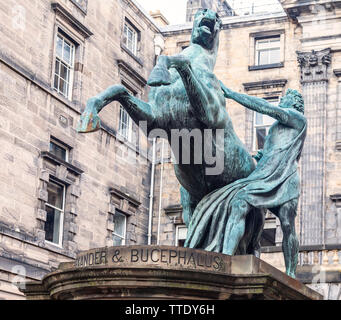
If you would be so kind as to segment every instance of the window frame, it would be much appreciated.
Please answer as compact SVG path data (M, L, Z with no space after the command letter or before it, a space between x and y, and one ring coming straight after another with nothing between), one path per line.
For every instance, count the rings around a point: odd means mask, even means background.
M186 241L188 229L186 225L184 224L179 224L181 225L176 225L175 243L176 246L179 246L179 240L184 240ZM186 229L186 238L184 239L179 239L179 229Z
M139 55L138 54L138 45L140 37L140 32L127 18L124 20L123 31L123 37L122 41L125 47L135 56ZM133 43L134 50L131 50L133 49L129 47L128 42L128 35L126 32L126 30L128 30L132 31L133 35L134 35L132 45Z
M127 219L128 219L127 215L123 212L119 210L115 210L115 214L113 215L114 229L112 232L112 237L116 236L117 237L123 240L122 241L121 245L123 246L126 245L127 238L126 240L127 234L127 224L128 226ZM124 236L118 235L120 234L115 233L115 216L116 214L120 215L124 217L124 229L123 227L124 232ZM113 243L114 246L114 239L112 239Z
M255 37L255 55L254 66L258 66L258 67L270 65L280 64L281 62L281 36L279 35L274 35L272 36ZM278 61L269 61L270 57L269 55L268 58L268 63L264 64L259 64L260 57L259 53L264 51L266 52L270 52L276 49L280 50L279 51L279 57ZM269 48L259 48L259 42L262 41L266 40L270 41L272 39L278 39L278 46L271 46L269 42Z
M76 55L76 51L79 44L71 38L68 34L61 29L62 28L57 27L56 32L55 38L54 57L53 65L52 86L53 90L68 100L72 101L74 82L75 73ZM63 58L59 57L57 52L58 42L58 38L63 38L62 57L64 50L64 45L65 41L70 46L71 52L71 56L70 60L71 64L63 60ZM68 89L67 95L62 92L59 87L60 83L60 79L65 80L60 76L60 72L62 64L64 64L68 70L69 74ZM59 66L59 74L57 74L56 65L58 60ZM56 86L56 75L58 78L57 88Z
M58 182L52 178L51 177L48 183L49 184L54 184L62 187L63 189L62 209L55 207L52 205L48 203L48 199L45 203L45 207L48 206L48 207L58 211L62 214L60 216L59 235L59 239L58 243L53 242L48 240L46 240L46 235L44 240L48 243L61 248L63 247L63 240L64 226L65 212L66 192L66 185L59 182Z
M50 138L49 151L49 152L53 154L50 147L52 143L65 150L65 159L59 159L64 161L66 162L69 162L70 156L70 147L67 146L56 139L52 137ZM57 157L56 154L55 156Z
M256 120L257 112L255 111L253 111L253 137L252 150L256 152L260 149L256 147L257 145L257 129L261 128L265 128L266 130L266 134L265 138L267 136L270 128L276 121L274 118L272 123L267 125L263 124L262 125L256 124ZM280 96L272 97L265 98L269 103L273 104L273 102L269 102L276 99L278 105L280 101ZM263 114L260 115L264 116Z
M121 104L120 106L119 119L119 123L118 132L120 135L122 137L129 142L132 143L133 137L133 121L128 113ZM122 124L124 124L124 122L122 120L122 115L126 116L127 120L127 125L126 123L127 131L127 135L124 135L122 132L123 129Z

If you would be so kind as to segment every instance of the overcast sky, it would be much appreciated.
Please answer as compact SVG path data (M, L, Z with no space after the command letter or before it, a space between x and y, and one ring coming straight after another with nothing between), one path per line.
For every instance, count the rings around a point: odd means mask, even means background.
M160 10L170 23L171 24L180 24L185 22L186 18L186 10L187 0L136 0L147 12L152 11Z
M186 10L187 0L136 0L147 12L151 11L160 10L170 23L171 24L180 24L185 22L186 16ZM229 0L228 3L233 4L236 11L240 14L243 12L249 12L253 10L256 12L267 10L271 10L278 7L278 0ZM270 5L272 3L277 4L275 7ZM252 4L254 4L253 9L252 9Z

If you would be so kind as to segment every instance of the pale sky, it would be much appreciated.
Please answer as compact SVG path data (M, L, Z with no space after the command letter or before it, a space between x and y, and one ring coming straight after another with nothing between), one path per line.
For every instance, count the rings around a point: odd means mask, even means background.
M186 17L186 12L187 0L136 0L147 12L152 11L160 10L170 23L171 24L180 24L185 23Z
M180 24L185 23L186 17L186 10L187 0L136 0L147 12L151 11L160 10L170 23L171 24ZM278 0L228 0L227 2L235 8L238 14L243 14L246 12L251 12L270 11L278 11L278 8L281 8Z

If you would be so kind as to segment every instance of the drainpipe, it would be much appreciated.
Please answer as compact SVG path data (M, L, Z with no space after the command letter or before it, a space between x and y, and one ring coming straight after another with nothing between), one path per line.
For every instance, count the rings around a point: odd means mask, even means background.
M153 138L153 146L152 163L151 182L150 194L149 196L150 200L149 207L149 215L148 234L148 245L151 245L152 235L152 226L153 208L154 190L155 170L156 147L156 138Z
M161 171L160 182L160 186L159 205L158 221L157 240L157 245L161 244L160 243L160 231L161 219L162 201L163 182L164 161L164 147L165 141L164 138L162 144L161 163Z

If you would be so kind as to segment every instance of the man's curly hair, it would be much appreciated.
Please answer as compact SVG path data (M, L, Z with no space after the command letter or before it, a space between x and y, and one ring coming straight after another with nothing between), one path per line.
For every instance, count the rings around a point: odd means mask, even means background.
M304 100L301 94L296 90L292 89L288 89L286 93L286 95L290 95L293 96L295 102L294 103L293 107L298 111L304 114Z

